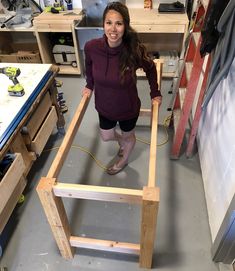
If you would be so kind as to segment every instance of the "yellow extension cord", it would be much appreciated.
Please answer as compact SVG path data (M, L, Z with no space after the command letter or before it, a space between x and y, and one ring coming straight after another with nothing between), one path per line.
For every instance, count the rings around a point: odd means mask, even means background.
M107 167L102 164L90 151L85 148L82 147L78 145L72 145L71 148L74 148L79 149L84 152L88 154L95 162L99 167L106 171L107 169ZM157 144L158 147L165 145L168 141L169 140L169 136L168 133L167 128L169 124L170 118L171 120L171 115L164 119L163 125L165 129L166 139L161 143ZM140 142L145 144L150 145L150 142L147 141L143 139L136 137L136 140ZM46 149L42 152L46 152L54 150L59 149L59 147L52 147L54 148Z

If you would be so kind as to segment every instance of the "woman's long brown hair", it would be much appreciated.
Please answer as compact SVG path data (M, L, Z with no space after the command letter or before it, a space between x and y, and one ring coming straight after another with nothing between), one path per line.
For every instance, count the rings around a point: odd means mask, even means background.
M120 13L123 18L125 29L123 37L124 49L121 54L120 59L120 67L121 79L125 78L124 77L125 71L129 68L130 68L132 72L133 78L135 78L135 69L142 65L141 64L142 59L149 61L151 61L147 54L147 51L145 47L140 41L137 33L130 25L130 18L128 9L125 5L120 2L112 2L107 5L107 6L104 11L103 16L103 25L105 21L106 15L110 10L114 10L119 13Z

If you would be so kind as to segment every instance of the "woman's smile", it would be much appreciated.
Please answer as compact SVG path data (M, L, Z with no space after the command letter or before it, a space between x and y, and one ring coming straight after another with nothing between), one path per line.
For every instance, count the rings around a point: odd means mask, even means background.
M109 46L112 47L116 47L120 45L121 44L123 35L124 35L125 27L121 14L113 10L110 10L106 15L104 23L104 30L105 34L107 37Z

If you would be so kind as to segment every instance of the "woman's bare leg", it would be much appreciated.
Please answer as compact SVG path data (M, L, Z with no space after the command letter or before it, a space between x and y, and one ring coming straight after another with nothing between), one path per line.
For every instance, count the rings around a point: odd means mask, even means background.
M118 154L119 156L123 156L124 143L122 137L116 130L116 128L113 128L108 130L102 129L100 127L100 134L103 141L117 141L120 147Z
M134 128L133 130L128 132L123 132L122 130L121 140L123 148L123 154L122 158L120 158L118 162L117 162L106 171L111 175L113 175L117 173L123 169L128 163L128 160L131 153L135 145L136 141L135 133Z

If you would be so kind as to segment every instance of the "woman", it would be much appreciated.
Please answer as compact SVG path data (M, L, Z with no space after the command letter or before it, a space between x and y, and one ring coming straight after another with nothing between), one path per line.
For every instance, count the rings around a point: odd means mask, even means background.
M129 157L135 145L136 140L134 131L139 114L140 108L140 100L138 96L136 82L137 84L136 71L139 68L143 68L149 81L151 99L161 103L161 94L158 89L157 78L157 74L154 62L147 56L145 47L140 42L136 32L130 27L130 19L128 10L126 6L119 2L113 2L108 4L104 11L103 15L104 37L86 42L84 50L85 54L86 84L82 94L90 95L93 90L95 91L95 107L98 112L101 138L105 141L117 141L120 147L118 154L119 158L112 166L107 169L107 173L111 175L117 174L127 165ZM122 133L117 133L115 127L118 122Z

